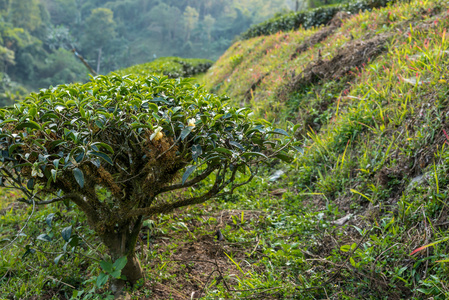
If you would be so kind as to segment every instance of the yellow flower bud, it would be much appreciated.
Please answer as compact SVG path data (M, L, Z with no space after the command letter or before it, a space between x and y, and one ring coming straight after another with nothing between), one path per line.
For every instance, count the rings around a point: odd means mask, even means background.
M162 127L158 126L155 130L153 134L150 136L150 140L154 140L153 139L156 141L160 140L163 136L163 135L162 131L161 133Z
M189 119L188 122L188 126L193 127L195 127L195 122L197 121L193 118L191 119Z
M162 132L158 132L154 138L155 141L159 140L163 137L163 133Z

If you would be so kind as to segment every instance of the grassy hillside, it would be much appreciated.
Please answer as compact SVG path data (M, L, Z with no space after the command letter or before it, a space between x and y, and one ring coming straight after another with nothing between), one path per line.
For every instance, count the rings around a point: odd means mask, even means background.
M329 26L304 31L284 32L237 42L217 62L205 77L206 86L218 94L225 93L239 105L249 105L256 108L258 116L284 123L288 121L298 125L297 135L303 142L303 150L289 171L289 191L295 195L283 195L284 207L299 215L303 222L315 223L313 232L276 230L278 239L289 237L287 253L301 252L291 256L300 261L285 266L286 274L297 290L317 298L339 294L338 298L389 299L434 297L444 299L449 295L444 283L447 279L447 264L435 261L447 259L446 244L438 244L411 256L411 252L420 246L442 240L447 234L447 182L448 154L447 97L448 93L447 72L448 44L445 31L448 25L447 3L438 1L403 3L353 16L340 14Z
M447 63L449 54L446 29L449 25L448 4L443 1L413 1L356 15L339 14L327 27L281 33L237 42L220 58L202 79L207 88L219 94L226 93L235 105L252 106L256 116L276 121L280 127L294 127L302 144L293 163L267 166L261 175L229 197L147 220L139 238L139 254L148 279L130 293L134 299L216 299L220 298L251 299L430 299L445 299L449 298L447 240L449 224L448 194L449 144ZM106 298L107 291L95 285L101 269L96 261L103 250L85 225L85 221L71 205L41 207L36 210L6 203L4 199L1 206L0 243L0 297L10 299L70 299L71 295L83 293L75 299ZM44 231L63 247L60 230L71 224L84 238L83 250L63 257L63 264L56 266L52 262L61 253L35 237ZM25 236L19 236L14 244L9 243L22 228ZM217 241L215 234L218 229L224 236L225 241ZM411 255L412 251L430 243L435 244ZM55 213L51 228L47 222L49 213ZM6 200L18 196L13 194L4 194ZM31 220L23 227L29 215Z

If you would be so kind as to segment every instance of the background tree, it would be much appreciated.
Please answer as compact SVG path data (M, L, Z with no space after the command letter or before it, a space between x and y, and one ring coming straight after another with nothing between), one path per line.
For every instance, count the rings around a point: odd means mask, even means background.
M59 60L53 58L62 55L61 47L68 51L73 45L99 72L106 73L133 65L152 61L154 57L171 56L217 59L230 45L233 39L252 24L260 21L286 8L290 0L272 0L268 1L254 0L194 0L124 0L0 0L0 46L8 50L3 52L3 71L11 81L17 83L29 91L47 87L47 83L54 85L62 83L68 78L78 81L85 81L87 71L83 71L81 62L69 63L65 65L71 69L67 72L60 72L58 67L47 68L42 65L47 61L55 63ZM56 74L47 74L51 70L55 70Z
M87 19L85 23L84 35L82 44L84 52L87 52L87 57L93 57L92 53L94 50L98 50L97 63L97 73L101 72L100 71L101 58L102 52L102 48L116 36L116 24L113 18L113 13L110 9L106 8L97 8L92 10L91 15Z
M9 19L15 27L23 28L31 32L37 29L41 25L42 21L40 12L39 1L37 0L12 0L10 3L9 15Z
M85 213L88 223L108 249L113 261L126 256L127 262L121 273L132 284L144 276L134 250L144 217L170 212L177 208L204 202L212 198L230 194L238 187L249 182L257 172L259 164L273 158L286 159L285 149L289 147L291 139L280 139L279 136L289 136L284 130L270 128L270 123L252 120L248 116L251 110L228 107L226 99L205 92L187 79L169 79L165 77L148 77L130 78L98 76L87 84L74 84L41 91L37 94L33 94L23 103L1 110L0 165L1 185L21 190L25 196L20 201L33 205L48 204L61 201L72 201ZM113 284L119 291L124 282L122 278L117 278ZM64 232L65 238L68 242L71 234Z
M205 30L207 37L207 39L210 43L211 39L211 33L214 25L216 21L214 17L213 17L209 14L205 16L203 22L204 28L204 32Z
M184 17L185 31L186 29L186 35L185 39L186 41L190 40L191 35L192 31L196 28L199 18L199 14L197 10L193 7L187 6L185 10L183 15Z

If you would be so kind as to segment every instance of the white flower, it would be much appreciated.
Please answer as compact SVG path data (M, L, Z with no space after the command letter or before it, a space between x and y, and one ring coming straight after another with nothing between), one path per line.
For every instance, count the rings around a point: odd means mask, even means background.
M186 126L195 127L195 125L196 119L194 118L188 120L188 125Z
M156 141L159 140L163 137L163 133L161 132L162 128L163 127L158 126L155 130L153 134L150 136L150 140L154 140L153 139Z
M34 163L31 174L32 177L37 177L35 176L42 177L44 176L40 168L38 163Z

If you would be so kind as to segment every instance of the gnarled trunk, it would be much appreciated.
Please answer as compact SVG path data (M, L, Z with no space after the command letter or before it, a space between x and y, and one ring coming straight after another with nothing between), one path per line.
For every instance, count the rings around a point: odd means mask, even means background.
M132 286L140 279L144 277L143 271L135 252L135 247L140 229L142 225L142 217L138 217L137 219L125 221L111 229L107 228L100 236L102 240L109 250L112 260L115 261L121 257L127 256L127 263L120 273L126 277L126 280L116 279L112 279L111 289L116 295L120 294L125 286L125 282L129 282Z

